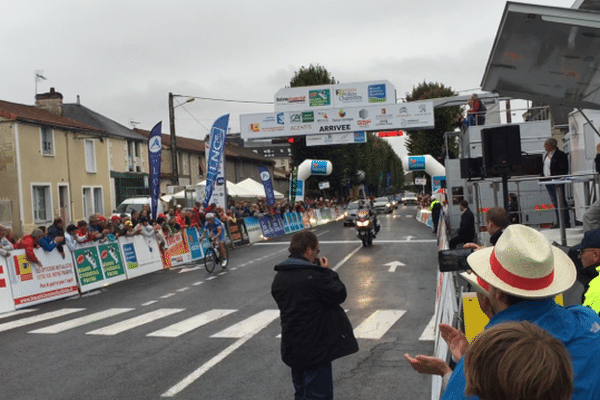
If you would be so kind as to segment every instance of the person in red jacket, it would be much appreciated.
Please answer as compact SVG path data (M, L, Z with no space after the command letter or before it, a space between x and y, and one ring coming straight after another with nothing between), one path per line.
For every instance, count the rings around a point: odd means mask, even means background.
M34 263L42 267L42 263L37 257L34 252L34 248L38 247L38 240L44 235L42 231L36 228L28 235L23 236L14 248L21 249L25 249L27 260L32 263Z

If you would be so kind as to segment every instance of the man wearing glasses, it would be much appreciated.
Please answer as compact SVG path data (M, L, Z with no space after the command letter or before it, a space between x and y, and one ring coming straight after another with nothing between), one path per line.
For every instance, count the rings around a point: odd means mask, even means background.
M337 273L329 268L329 263L326 257L317 257L320 251L318 237L310 231L300 231L293 236L289 247L290 257L275 266L276 275L273 282L271 291L280 311L281 327L281 354L283 362L291 368L296 400L333 399L332 360L357 352L358 348L351 324L340 304L345 301L347 294L345 285L341 281Z
M584 285L585 289L582 298L582 304L591 308L600 314L600 228L586 232L582 241L579 245L574 246L573 249L578 250L583 267L578 273L578 280Z

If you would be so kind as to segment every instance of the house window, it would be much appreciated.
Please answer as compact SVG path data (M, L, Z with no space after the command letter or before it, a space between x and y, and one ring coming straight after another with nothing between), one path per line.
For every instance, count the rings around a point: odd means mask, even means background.
M32 185L32 196L34 219L34 223L37 224L49 222L52 220L51 202L51 198L50 185Z
M129 141L127 142L128 156L128 168L130 172L141 172L140 148L140 142Z
M82 191L83 197L83 209L84 217L87 218L93 214L98 214L103 215L104 213L103 205L102 188L100 187L83 187Z
M53 133L51 128L47 127L41 127L40 130L41 147L41 151L42 155L47 156L54 156L54 148Z
M84 141L85 149L85 154L86 172L91 173L96 173L96 165L95 148L95 144L94 140L87 139Z

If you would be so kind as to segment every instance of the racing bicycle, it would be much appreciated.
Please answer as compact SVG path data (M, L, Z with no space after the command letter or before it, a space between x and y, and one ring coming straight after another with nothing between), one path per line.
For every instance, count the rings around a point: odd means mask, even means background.
M217 264L221 265L222 269L225 269L227 266L229 254L226 246L224 246L226 255L225 259L222 258L220 254L220 246L213 236L210 240L210 246L206 250L204 261L206 270L210 273L214 271Z

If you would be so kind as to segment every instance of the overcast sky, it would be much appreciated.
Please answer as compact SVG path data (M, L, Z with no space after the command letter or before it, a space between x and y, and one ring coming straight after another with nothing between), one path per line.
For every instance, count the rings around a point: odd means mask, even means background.
M100 2L64 0L3 0L0 33L2 39L2 61L0 69L0 100L34 105L35 70L42 70L47 80L38 83L38 93L47 92L52 87L64 95L64 103L75 103L79 94L83 105L129 127L131 121L139 122L138 127L149 130L156 122L163 121L163 132L168 134L168 93L219 99L272 102L277 90L288 85L296 70L310 64L323 66L341 83L386 79L396 86L398 98L402 98L420 82L440 82L465 95L478 90L506 2L499 0L342 0L281 0L237 1L177 0L169 2L150 0L105 0ZM271 112L273 105L198 100L175 109L177 135L204 138L216 118L229 112L231 132L239 132L239 114ZM526 2L568 8L574 0L532 0ZM401 139L392 142L397 152L403 153ZM187 99L176 98L176 104Z

